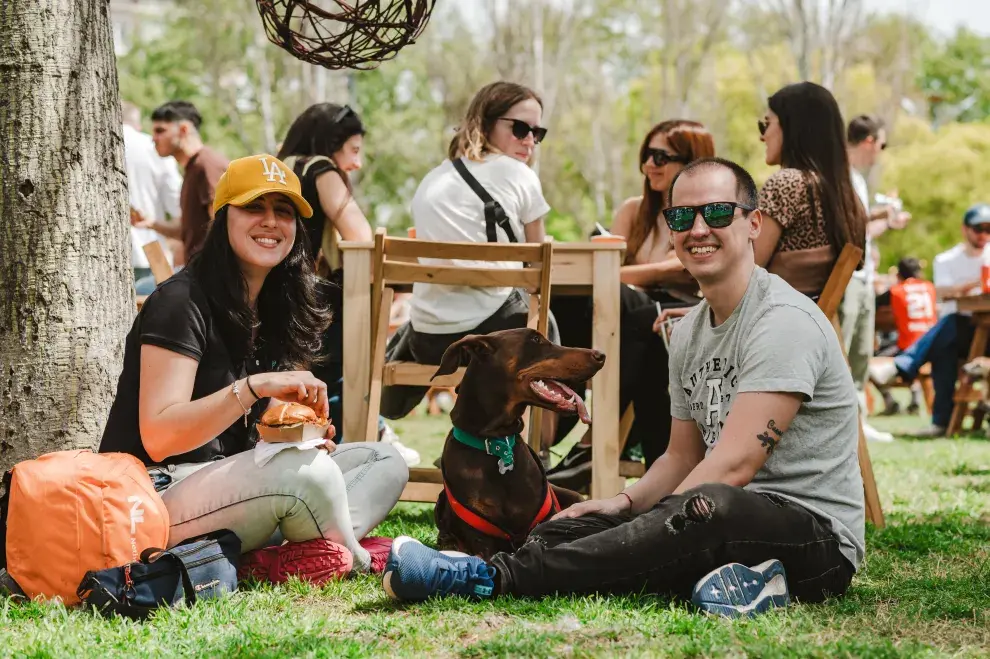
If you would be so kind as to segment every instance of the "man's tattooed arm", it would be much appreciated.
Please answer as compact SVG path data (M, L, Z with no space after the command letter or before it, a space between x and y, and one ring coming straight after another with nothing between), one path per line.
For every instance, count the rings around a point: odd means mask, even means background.
M757 435L757 438L766 450L768 456L771 455L782 437L783 432L777 428L773 419L770 419L767 425L767 430Z

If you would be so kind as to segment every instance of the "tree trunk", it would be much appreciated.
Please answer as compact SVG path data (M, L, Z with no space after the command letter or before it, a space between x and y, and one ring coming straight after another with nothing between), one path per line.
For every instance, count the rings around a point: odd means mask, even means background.
M135 313L129 250L126 187L116 71L107 0L36 0L0 3L0 288L0 461L0 469L49 451L96 446L110 407L122 361L123 340Z

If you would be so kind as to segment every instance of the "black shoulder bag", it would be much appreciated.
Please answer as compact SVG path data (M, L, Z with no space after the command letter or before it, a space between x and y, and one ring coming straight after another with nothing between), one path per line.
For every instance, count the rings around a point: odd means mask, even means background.
M505 232L510 242L517 243L518 241L512 229L509 219L501 205L497 202L468 170L462 159L458 158L452 161L455 168L464 180L484 203L484 212L485 216L487 241L491 243L499 242L496 231L496 225L501 227Z

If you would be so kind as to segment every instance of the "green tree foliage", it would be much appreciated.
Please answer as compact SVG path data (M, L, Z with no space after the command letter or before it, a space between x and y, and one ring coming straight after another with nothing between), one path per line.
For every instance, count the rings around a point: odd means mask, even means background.
M793 17L780 14L789 3L664 0L653 4L627 0L574 0L567 10L548 0L481 0L441 4L420 40L374 71L339 73L304 64L264 40L253 0L179 0L160 39L136 45L119 60L121 96L148 111L172 97L195 102L204 115L204 139L231 157L275 148L296 115L314 101L349 102L362 116L367 127L365 168L355 177L357 200L373 221L399 234L410 222L407 206L421 178L444 159L450 138L476 89L501 77L537 87L546 102L545 125L551 130L539 153L539 174L552 209L547 231L561 240L583 240L599 222L608 228L618 204L641 191L643 181L636 162L640 141L654 123L677 116L702 121L713 133L718 154L740 162L762 183L775 169L767 166L755 123L766 110L766 98L781 86L799 80ZM975 121L990 115L990 40L962 31L943 43L931 37L920 23L899 14L864 15L827 43L817 41L799 49L810 75L828 77L845 116L874 112L887 119L891 143L874 178L881 190L898 189L914 219L908 229L881 238L885 266L908 252L927 259L957 241L960 213L976 200L990 200L990 125L957 123L947 110L969 102L959 121ZM930 110L944 123L936 130L918 116Z
M978 35L964 28L960 28L952 39L940 44L932 44L927 47L922 58L919 85L931 103L932 119L939 122L949 119L961 121L981 121L990 117L990 38Z

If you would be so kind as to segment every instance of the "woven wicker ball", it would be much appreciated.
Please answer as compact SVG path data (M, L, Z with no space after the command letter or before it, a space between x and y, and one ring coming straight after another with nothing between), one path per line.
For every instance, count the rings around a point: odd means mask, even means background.
M403 47L414 42L427 24L436 0L324 0L307 2L299 0L255 0L269 40L301 60L331 69L372 69L382 62L393 58Z

